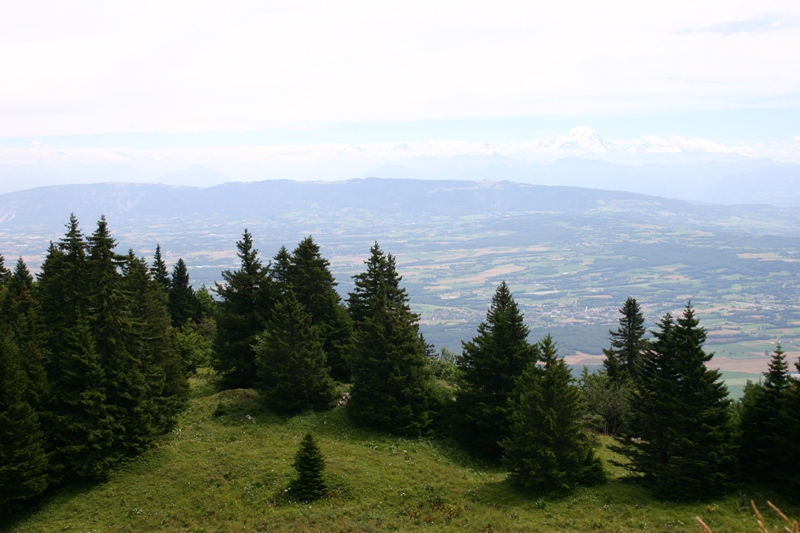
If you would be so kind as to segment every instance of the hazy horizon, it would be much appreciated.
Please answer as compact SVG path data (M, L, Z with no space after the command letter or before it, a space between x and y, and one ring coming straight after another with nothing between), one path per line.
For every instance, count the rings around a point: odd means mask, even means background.
M511 161L548 163L568 156L628 165L767 160L800 165L800 70L800 5L790 0L755 4L749 1L675 2L665 5L618 0L602 3L575 1L549 5L474 2L330 3L316 1L284 3L236 2L213 6L186 2L119 4L82 0L68 4L46 1L11 5L0 23L0 75L6 81L0 89L0 193L46 184L126 181L208 186L221 182L270 179L341 180L377 175L382 168L431 164L431 169L459 157L500 157Z

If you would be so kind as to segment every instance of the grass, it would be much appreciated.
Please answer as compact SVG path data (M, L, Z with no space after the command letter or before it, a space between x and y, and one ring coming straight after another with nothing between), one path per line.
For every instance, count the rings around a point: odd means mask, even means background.
M253 390L236 390L217 393L209 382L200 378L193 383L193 398L174 431L160 440L154 448L121 466L106 482L66 487L53 491L0 527L3 532L100 531L273 531L326 532L417 531L651 531L662 532L699 531L697 515L715 532L756 531L757 523L749 500L762 504L769 498L792 517L797 509L778 494L751 488L723 498L693 503L655 501L637 485L625 480L625 470L609 464L612 480L604 487L576 489L573 493L559 497L521 492L507 483L505 471L476 462L455 446L437 440L401 438L352 426L342 408L290 418L277 417L264 409ZM291 462L306 431L312 432L326 458L329 497L313 504L295 503L286 491L293 474ZM605 462L615 457L607 447L609 439L602 438L599 453Z

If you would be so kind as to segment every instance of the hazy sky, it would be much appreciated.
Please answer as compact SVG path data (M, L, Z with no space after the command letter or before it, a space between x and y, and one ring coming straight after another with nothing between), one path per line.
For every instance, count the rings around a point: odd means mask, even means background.
M525 143L540 143L526 152L530 156L558 136L569 136L576 126L625 147L655 144L668 152L700 145L734 153L800 162L800 4L797 0L543 1L226 1L0 1L0 165L61 164L128 164L145 173L180 169L195 163L232 176L273 160L324 163L330 153L376 158L399 142L416 154L443 155L509 147L525 153Z

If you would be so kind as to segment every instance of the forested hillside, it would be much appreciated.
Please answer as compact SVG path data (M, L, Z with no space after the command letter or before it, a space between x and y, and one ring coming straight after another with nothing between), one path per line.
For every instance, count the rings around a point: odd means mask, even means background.
M617 465L658 499L690 501L727 494L742 483L758 483L797 495L800 472L790 458L800 452L795 435L800 434L800 380L789 374L789 362L778 344L761 382L748 384L742 400L733 403L705 345L707 336L690 301L676 317L666 312L648 335L639 302L630 296L613 318L619 327L609 332L603 370L575 379L558 352L558 342L551 335L535 340L508 283L499 283L484 318L459 355L430 345L423 336L394 256L374 242L345 299L339 295L329 262L309 235L290 252L284 245L271 260L261 257L247 228L236 245L239 268L224 271L212 290L192 288L186 263L180 258L169 271L158 244L152 260L120 253L104 217L87 237L73 214L66 225L67 232L48 248L40 273L34 278L21 258L12 271L0 261L0 364L2 368L0 494L4 514L11 514L24 503L65 484L106 479L127 459L143 453L158 440L164 444L188 398L188 380L200 370L221 390L252 390L262 410L287 419L305 413L343 409L350 424L383 434L447 443L473 458L509 471L508 483L531 495L561 495L607 482L610 468L597 453L597 434L616 438ZM295 459L297 502L331 497L313 436L308 435Z

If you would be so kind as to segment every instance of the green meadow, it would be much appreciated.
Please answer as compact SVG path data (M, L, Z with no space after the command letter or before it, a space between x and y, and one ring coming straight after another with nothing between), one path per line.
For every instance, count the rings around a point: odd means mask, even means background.
M12 520L0 527L2 532L192 531L196 532L279 531L306 532L461 531L487 532L526 531L692 532L701 530L694 517L700 516L716 533L758 530L750 500L755 500L772 527L782 522L766 508L769 499L793 517L800 515L800 508L785 495L756 487L742 487L725 497L690 503L666 502L653 499L645 489L627 479L623 468L612 464L611 439L601 436L598 450L612 476L607 485L554 495L525 493L508 484L504 470L475 461L450 442L430 438L408 439L353 426L342 407L285 419L269 413L253 390L218 391L205 377L193 380L193 397L174 430L160 439L153 448L119 468L104 482L57 488L13 516ZM294 474L290 464L306 431L314 434L326 458L329 497L311 504L294 501L288 487Z

